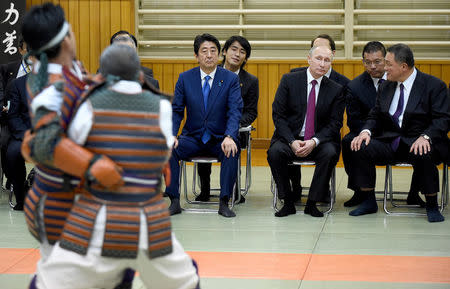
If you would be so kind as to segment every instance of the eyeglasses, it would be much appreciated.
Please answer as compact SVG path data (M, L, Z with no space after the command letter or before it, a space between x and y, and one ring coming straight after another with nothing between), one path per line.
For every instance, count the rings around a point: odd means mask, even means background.
M384 62L382 59L377 59L374 61L363 60L364 65L371 66L373 64L377 66L385 63Z

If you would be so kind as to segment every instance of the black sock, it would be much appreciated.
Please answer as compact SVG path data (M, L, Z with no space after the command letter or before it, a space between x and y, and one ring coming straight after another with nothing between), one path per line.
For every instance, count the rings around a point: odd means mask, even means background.
M315 206L317 202L315 201L311 201L313 200L308 199L306 205L307 206Z
M426 206L427 208L431 208L438 207L438 205L437 194L432 196L430 195L425 195L426 201Z

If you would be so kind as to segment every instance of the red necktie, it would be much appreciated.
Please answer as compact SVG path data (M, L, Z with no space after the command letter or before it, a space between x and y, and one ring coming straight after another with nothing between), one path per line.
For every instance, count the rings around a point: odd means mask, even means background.
M314 134L314 129L315 109L315 87L317 83L316 79L311 81L312 87L308 98L307 109L306 118L305 129L304 140L308 140L311 139Z

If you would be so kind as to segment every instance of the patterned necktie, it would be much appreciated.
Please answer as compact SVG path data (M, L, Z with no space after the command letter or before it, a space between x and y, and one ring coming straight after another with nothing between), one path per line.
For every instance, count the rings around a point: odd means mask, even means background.
M399 119L400 116L403 111L404 101L404 85L402 84L400 84L400 94L396 110L394 113L394 115L392 117L395 122L400 126ZM400 136L399 136L395 138L391 144L391 148L395 151L397 150L400 142Z
M304 140L308 140L311 139L314 134L314 129L315 109L315 87L317 83L317 81L312 79L311 84L312 86L308 99L306 117Z
M209 79L211 78L208 74L204 79L204 84L202 88L202 92L203 96L205 110L206 112L207 107L207 103L210 92Z
M205 112L206 114L208 98L210 93L210 89L209 80L210 79L212 78L208 75L203 79L205 80L202 88L202 91L204 103ZM202 141L205 145L208 142L211 136L209 131L206 128L205 131L202 136Z

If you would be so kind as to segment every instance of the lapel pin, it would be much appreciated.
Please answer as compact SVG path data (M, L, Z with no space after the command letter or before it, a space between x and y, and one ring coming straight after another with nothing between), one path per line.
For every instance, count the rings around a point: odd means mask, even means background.
M222 81L221 79L218 85L220 87L221 87L223 83L223 79Z

